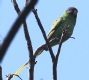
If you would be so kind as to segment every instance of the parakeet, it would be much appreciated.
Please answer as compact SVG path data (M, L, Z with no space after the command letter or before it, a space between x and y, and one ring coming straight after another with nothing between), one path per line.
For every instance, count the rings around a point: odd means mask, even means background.
M70 7L63 13L62 17L61 17L54 21L54 22L48 34L47 39L50 41L53 39L61 37L62 31L65 26L68 26L67 31L64 37L62 42L64 42L68 39L69 39L73 32L75 24L76 24L77 15L78 11L75 7ZM28 63L28 62L22 66L15 74L17 75L25 68ZM39 53L34 54L35 56L36 57L41 54L44 50L44 49L41 50L37 52ZM60 42L56 42L49 45L51 46L52 47L58 44ZM17 76L12 76L15 77Z
M55 38L60 37L61 37L62 31L65 25L66 26L67 24L68 28L67 31L63 39L63 42L70 38L71 34L72 35L74 28L74 27L76 23L77 16L78 10L74 7L70 7L63 13L62 17L59 18L55 20L48 34L47 38L49 41ZM35 55L36 57L41 54L44 50L43 48L42 50L41 50L37 53ZM56 42L49 45L51 45L51 47L56 45L60 42Z

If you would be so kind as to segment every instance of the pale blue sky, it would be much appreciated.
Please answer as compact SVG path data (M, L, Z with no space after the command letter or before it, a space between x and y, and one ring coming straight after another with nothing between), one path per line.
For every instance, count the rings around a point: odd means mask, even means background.
M38 10L38 14L40 18L46 32L47 33L48 33L53 22L56 18L60 17L65 10L69 7L72 6L77 8L78 10L78 16L76 25L72 36L76 38L74 39L70 39L63 43L59 59L58 64L57 71L58 69L58 80L89 80L89 46L88 48L89 42L89 29L88 25L89 21L89 1L87 0L53 0L55 1L50 0L46 1L47 0L39 0L38 5L37 3L36 7ZM18 33L10 46L4 59L3 60L2 64L1 64L3 68L3 80L7 79L4 76L10 73L15 73L27 60L28 62L28 53L25 38L24 39L23 27L21 27ZM17 17L17 13L16 13L10 0L2 0L0 4L0 38L2 41L7 34L13 23L16 19ZM39 79L48 80L52 80L52 64L51 59L49 53L44 51L42 55L39 56L36 60L38 61L36 65L35 66L35 74L34 76L35 80L41 80ZM29 33L30 34L33 45L34 51L35 51L37 47L44 43L44 40L33 14L32 12L28 17L27 20L27 22ZM28 80L28 68L26 68L18 75L24 80ZM23 9L25 0L18 0L18 3L21 9ZM58 45L53 48L54 52L55 53L56 53ZM15 78L12 80L19 80L19 78Z

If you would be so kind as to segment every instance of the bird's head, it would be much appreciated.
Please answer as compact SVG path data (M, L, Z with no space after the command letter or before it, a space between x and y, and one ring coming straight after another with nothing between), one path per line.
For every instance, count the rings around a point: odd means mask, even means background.
M66 11L67 14L70 14L76 18L77 16L78 10L74 7L69 7Z

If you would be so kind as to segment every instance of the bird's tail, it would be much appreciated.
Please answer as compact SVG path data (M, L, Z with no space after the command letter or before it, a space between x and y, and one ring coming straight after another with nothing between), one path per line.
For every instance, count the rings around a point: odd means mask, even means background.
M13 76L14 79L23 69L27 66L29 62L26 63L20 68L19 69ZM38 50L40 49L36 50L35 54L33 55L36 57L40 55L44 50L42 49Z
M26 67L29 62L28 62L24 64L13 76L14 79L25 67Z
M39 50L37 50L34 55L36 57L37 57L45 50L43 49Z

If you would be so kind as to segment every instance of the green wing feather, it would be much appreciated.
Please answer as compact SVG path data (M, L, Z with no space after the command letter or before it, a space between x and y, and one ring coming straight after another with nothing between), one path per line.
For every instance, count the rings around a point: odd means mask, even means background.
M48 40L52 39L53 37L54 39L54 35L56 31L60 26L63 22L62 18L57 18L59 19L55 20L51 28L47 37Z

